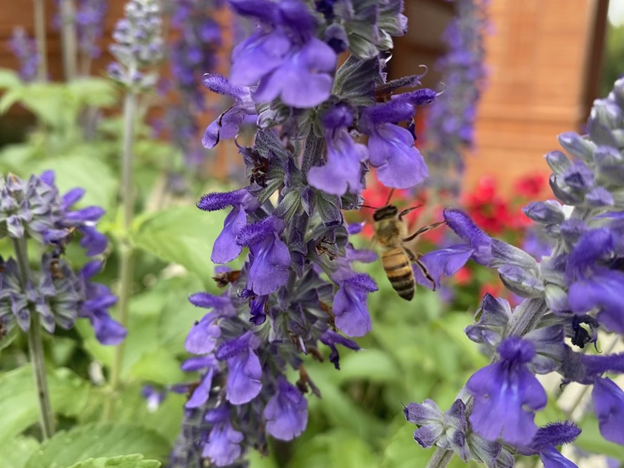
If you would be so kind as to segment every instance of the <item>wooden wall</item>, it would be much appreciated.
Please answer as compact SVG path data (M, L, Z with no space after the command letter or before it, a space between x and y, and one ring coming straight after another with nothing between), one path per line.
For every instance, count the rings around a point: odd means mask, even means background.
M492 0L489 8L493 30L486 43L490 73L489 82L479 109L476 132L476 152L468 157L466 184L471 187L483 174L492 174L503 182L515 176L539 171L548 172L542 156L549 151L558 148L557 135L568 130L579 130L587 116L588 107L595 96L608 0Z

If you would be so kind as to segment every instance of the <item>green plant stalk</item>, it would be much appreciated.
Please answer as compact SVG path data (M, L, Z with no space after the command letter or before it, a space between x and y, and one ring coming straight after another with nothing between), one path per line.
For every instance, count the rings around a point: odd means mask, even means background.
M134 199L133 194L133 147L137 109L137 93L132 89L128 89L124 99L124 126L122 168L122 192L123 232L120 242L120 267L119 312L118 319L122 326L127 329L128 321L128 308L131 292L133 273L133 247L129 239L133 216ZM105 420L111 420L114 412L114 403L121 385L121 377L125 347L125 340L115 348L115 354L111 372L111 392L107 401L103 415Z
M63 65L65 80L69 81L73 80L76 74L77 47L76 38L76 16L74 0L61 0L61 14L62 28L61 32Z
M47 57L46 36L45 13L45 0L34 0L34 23L37 46L39 57L38 80L43 82L47 80Z
M31 318L30 327L28 333L28 343L30 360L33 368L33 374L39 406L40 423L44 440L49 438L55 433L54 422L54 416L51 405L46 373L43 345L40 326L39 315L31 308ZM26 240L23 238L13 240L13 244L20 271L20 280L23 288L26 288L29 280L30 272L28 260Z

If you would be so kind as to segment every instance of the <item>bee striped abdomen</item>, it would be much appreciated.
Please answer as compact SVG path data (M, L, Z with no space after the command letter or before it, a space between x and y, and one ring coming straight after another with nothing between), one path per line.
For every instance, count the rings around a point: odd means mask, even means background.
M414 297L415 281L409 257L403 249L397 247L385 251L382 255L382 264L384 269L393 288L398 294L402 298L409 301Z

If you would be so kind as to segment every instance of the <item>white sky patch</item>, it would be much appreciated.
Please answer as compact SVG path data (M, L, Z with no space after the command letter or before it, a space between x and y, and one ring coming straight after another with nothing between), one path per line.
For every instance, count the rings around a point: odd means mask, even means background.
M624 24L624 0L610 0L609 5L608 18L610 23L614 26L619 26Z

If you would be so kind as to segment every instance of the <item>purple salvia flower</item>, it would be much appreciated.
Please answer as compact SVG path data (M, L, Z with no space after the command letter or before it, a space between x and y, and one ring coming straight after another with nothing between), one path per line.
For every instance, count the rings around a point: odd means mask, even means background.
M267 422L267 432L274 437L280 440L288 441L300 435L306 427L308 419L307 401L301 394L299 390L288 382L283 376L277 379L277 386L276 393L268 402L264 410L263 415Z
M555 423L539 428L528 447L523 447L519 449L520 453L527 455L531 455L536 454L540 456L545 468L573 468L578 466L564 457L556 448L557 446L573 442L581 433L581 429L573 423L569 422L562 423Z
M494 363L478 371L468 380L467 388L476 398L470 421L474 430L488 440L495 440L500 437L511 444L528 444L538 430L533 420L535 411L545 408L547 399L545 391L527 366L535 356L535 348L530 342L517 337L509 337L500 344L498 348L500 359Z
M367 307L367 294L378 290L377 286L373 280L367 274L348 274L344 276L341 271L334 279L339 284L339 288L334 297L333 310L337 327L347 335L354 337L363 336L371 330L372 324L371 320Z
M249 331L242 336L231 341L226 342L217 350L216 357L220 360L226 360L229 370L226 388L226 397L233 405L240 405L249 402L258 395L262 387L261 379L262 375L262 371L259 359L255 352L261 341Z
M624 429L622 422L624 415L624 391L614 382L610 379L606 378L596 378L594 382L594 387L592 393L592 398L595 412L597 416L601 435L607 440L624 445Z
M255 106L251 98L251 93L249 88L245 87L238 87L231 85L225 77L217 74L206 74L203 79L204 85L213 92L227 96L234 99L235 103L208 126L203 136L202 143L205 148L212 148L218 144L222 139L231 139L236 137L243 122L250 116L254 116L256 112Z
M241 432L234 430L230 422L230 418L228 410L223 407L210 411L206 416L206 421L213 424L212 428L208 436L208 440L203 449L202 456L207 458L217 466L226 466L230 465L240 456L241 452L240 444L243 440L244 436Z
M211 260L216 263L226 263L233 260L239 256L242 250L242 245L237 243L236 239L242 229L247 223L247 217L246 212L254 210L258 207L258 203L256 199L250 195L247 190L243 189L232 192L226 193L213 193L204 195L198 203L197 207L205 211L209 211L220 210L231 205L232 209L224 221L224 227L222 232L216 239L212 253Z
M340 370L339 359L339 355L338 350L336 345L340 344L345 347L353 350L358 351L360 348L358 344L352 340L346 338L335 332L331 330L328 330L321 334L319 338L321 342L330 347L331 351L329 356L329 360L333 363L336 369Z
M287 282L291 260L288 248L279 236L284 229L284 222L277 217L269 217L262 221L251 225L244 226L239 232L237 239L238 244L249 246L251 259L248 277L248 289L259 295L264 295L273 293Z

